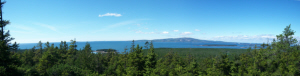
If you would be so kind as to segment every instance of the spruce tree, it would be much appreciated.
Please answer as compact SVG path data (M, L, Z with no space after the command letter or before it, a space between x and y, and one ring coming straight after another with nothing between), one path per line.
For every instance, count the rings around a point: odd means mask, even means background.
M1 27L0 34L1 32L0 37L0 75L8 76L8 75L12 76L18 74L19 74L16 69L15 64L13 64L14 59L10 58L11 53L10 55L10 50L16 50L18 48L18 44L15 42L12 47L12 45L10 45L10 41L14 40L14 38L10 36L9 31L8 29L8 31L4 31L4 27L10 23L8 20L3 20L3 14L2 16L3 11L2 10L3 4L7 3L0 0L0 13L1 17L0 26Z
M135 47L134 43L134 39L132 42L132 44L130 50L130 52L133 52L134 50L134 45Z
M136 75L140 76L143 75L145 64L144 57L142 51L142 47L138 47L140 46L138 44L132 53L131 51L128 56L128 64L126 70L127 75L131 75L130 76L134 75L136 76Z
M156 62L157 64L156 59L157 55L158 54L154 53L154 47L152 41L151 41L150 45L150 49L148 51L145 61L145 67L146 73L145 71L144 76L149 76L152 72L153 74L153 70L155 69Z
M50 48L50 43L47 41L45 44L44 50L47 51L48 51L48 48Z
M42 47L43 44L40 40L38 44L37 43L38 50L37 50L33 53L35 54L33 58L33 61L36 63L38 63L40 58L42 57L43 51L43 45Z
M149 42L147 41L146 40L144 48L145 47L148 51L148 48Z
M293 37L293 36L295 32L294 30L291 30L291 23L288 27L287 25L282 34L278 35L276 35L277 39L278 43L277 41L277 46L280 50L285 51L291 51L290 46L292 46L296 44L298 42L296 38Z
M54 44L53 44L48 48L47 48L48 50L44 53L43 54L39 61L39 63L36 69L37 69L37 70L40 74L41 75L46 75L46 71L49 67L50 68L55 65L58 64L58 57L57 50L59 50L54 48Z
M82 68L86 68L90 70L95 70L95 68L96 62L95 64L93 57L94 59L94 55L92 54L92 50L90 44L87 42L83 50L81 51L80 52L79 56L77 60L80 60L78 62L81 64L77 66L80 66Z
M69 49L67 51L65 56L63 56L67 59L65 60L67 64L68 63L70 66L72 64L73 65L75 60L78 58L75 56L77 51L75 48L75 46L77 46L75 43L77 42L73 40L71 40L71 42L69 46Z

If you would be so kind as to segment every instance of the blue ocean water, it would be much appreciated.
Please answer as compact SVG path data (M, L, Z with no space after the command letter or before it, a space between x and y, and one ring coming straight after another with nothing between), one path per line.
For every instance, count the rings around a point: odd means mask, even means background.
M240 49L245 49L250 48L248 47L254 48L255 44L247 43L206 43L188 42L153 42L154 48L223 48ZM118 51L119 52L123 52L125 48L130 49L132 42L130 41L96 41L94 42L89 42L92 48L92 50L103 49L114 49ZM32 48L32 47L37 45L37 43L21 43L19 48L22 49L28 49ZM83 48L86 44L86 42L77 42L77 49ZM200 46L202 45L238 45L236 46ZM145 42L136 42L133 44L137 45L138 43L140 47L143 46L144 46ZM51 43L50 41L50 44L54 44L54 45L59 47L60 42L55 42ZM259 47L259 44L256 45ZM68 41L67 43L69 44ZM43 46L44 48L44 45Z

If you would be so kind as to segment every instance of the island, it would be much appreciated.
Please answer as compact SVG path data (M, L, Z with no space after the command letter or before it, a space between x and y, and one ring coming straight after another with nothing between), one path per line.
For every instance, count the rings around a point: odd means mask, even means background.
M114 49L98 49L92 52L99 53L108 53L110 51L116 53L118 51Z

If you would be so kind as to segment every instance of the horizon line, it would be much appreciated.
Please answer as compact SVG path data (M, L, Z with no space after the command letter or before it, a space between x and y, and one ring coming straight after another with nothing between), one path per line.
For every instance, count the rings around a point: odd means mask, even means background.
M131 40L100 40L98 41L75 41L78 42L95 42L108 41L133 41ZM138 39L136 40L132 39L135 41L147 40L150 41L155 40L159 40L157 39ZM33 42L28 42L30 43L18 43L21 44L33 44ZM232 42L235 43L252 43L250 42ZM175 38L159 38L162 39L177 39ZM59 43L62 41L57 42L56 41L52 42L48 42L50 43ZM191 38L193 37L177 37L180 38ZM205 40L206 39L201 39L193 38L193 39L201 40ZM207 40L210 41L218 41L220 40ZM231 42L229 41L220 41L222 42ZM263 42L262 43L258 43L258 44L262 44ZM69 42L71 41L67 41L65 42ZM71 40L73 40L72 38ZM49 41L45 41L47 42ZM38 43L37 41L36 43ZM255 43L254 41L253 43Z

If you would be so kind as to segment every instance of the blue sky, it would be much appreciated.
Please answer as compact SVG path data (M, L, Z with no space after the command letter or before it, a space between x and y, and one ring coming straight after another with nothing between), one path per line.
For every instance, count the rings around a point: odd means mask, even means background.
M47 41L52 42L69 41L74 38L78 41L118 41L131 40L172 38L189 37L206 40L212 40L234 42L240 42L259 43L266 42L270 39L275 38L276 35L281 34L283 30L287 25L291 24L292 29L296 31L294 37L300 39L300 1L296 0L216 0L138 0L58 0L7 0L7 2L3 8L3 18L12 22L5 29L10 30L10 33L18 43L36 43L41 40L43 42Z

